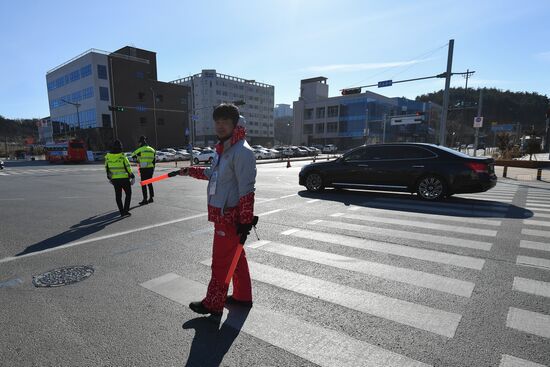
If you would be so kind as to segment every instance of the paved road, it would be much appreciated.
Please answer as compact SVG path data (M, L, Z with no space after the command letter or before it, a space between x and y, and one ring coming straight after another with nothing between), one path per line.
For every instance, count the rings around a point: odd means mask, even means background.
M294 162L289 169L285 163L259 165L256 212L260 214L259 240L251 236L246 248L253 279L255 305L249 313L239 308L228 308L221 323L191 313L186 303L202 298L209 278L212 226L206 221L205 182L179 176L156 184L155 204L132 209L133 217L118 220L113 195L101 166L13 167L0 177L1 236L0 241L0 344L0 366L74 366L78 365L163 366L550 366L550 183L503 180L486 194L459 195L444 203L425 203L410 195L343 190L311 195L297 185L297 174L304 162ZM93 265L95 274L80 283L56 288L34 288L31 277L52 269L71 265ZM134 189L134 204L142 195Z

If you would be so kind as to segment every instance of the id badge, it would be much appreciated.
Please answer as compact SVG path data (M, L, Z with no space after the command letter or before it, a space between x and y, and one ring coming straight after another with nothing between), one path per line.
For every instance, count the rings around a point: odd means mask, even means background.
M211 195L215 195L216 191L217 181L218 172L216 171L212 173L209 183L208 188L208 194Z

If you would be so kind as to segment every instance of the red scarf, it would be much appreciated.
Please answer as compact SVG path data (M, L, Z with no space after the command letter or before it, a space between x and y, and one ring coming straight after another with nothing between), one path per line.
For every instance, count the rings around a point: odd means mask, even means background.
M218 142L215 147L217 153L220 155L224 152L223 151L229 148L240 140L244 140L246 136L246 130L243 126L239 125L234 128L232 135L229 139L224 142Z

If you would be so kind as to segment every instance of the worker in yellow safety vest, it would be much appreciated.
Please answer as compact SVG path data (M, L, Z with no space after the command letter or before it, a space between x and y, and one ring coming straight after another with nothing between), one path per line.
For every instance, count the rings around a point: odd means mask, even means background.
M132 157L137 159L139 167L140 173L141 181L152 178L153 176L156 160L156 150L147 144L147 139L144 135L139 138L139 145L141 146L132 153ZM138 204L143 205L150 203L153 203L154 191L152 183L142 187L143 200ZM147 199L147 187L149 190L149 199Z
M121 217L130 216L129 212L132 192L131 187L135 180L135 176L133 173L128 159L122 151L122 143L117 139L113 144L111 152L105 155L105 166L108 180L114 186L116 201ZM124 207L122 204L122 191L125 191L125 196Z

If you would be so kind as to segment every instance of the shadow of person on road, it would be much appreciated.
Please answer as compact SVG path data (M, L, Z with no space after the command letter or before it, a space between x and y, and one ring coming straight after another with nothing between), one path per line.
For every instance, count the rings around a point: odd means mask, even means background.
M20 256L31 253L61 246L78 240L89 235L100 231L109 225L123 219L118 211L114 211L107 213L98 215L87 218L72 226L67 230L61 233L43 240L34 244L29 246L24 250L14 256Z
M195 329L195 334L186 364L187 367L216 367L220 366L226 354L239 334L249 314L251 309L237 305L225 305L229 311L225 320L220 328L221 319L214 317L202 317L193 319L186 322L182 325L182 329Z
M505 218L524 219L532 217L535 214L530 210L512 204L496 201L455 197L451 197L444 200L431 202L420 199L417 195L413 195L406 193L377 192L348 189L326 189L322 192L318 193L312 193L305 190L298 192L299 196L310 199L317 199L338 202L342 203L347 206L355 206L375 209L392 210L398 212L405 212L457 216L487 218Z

